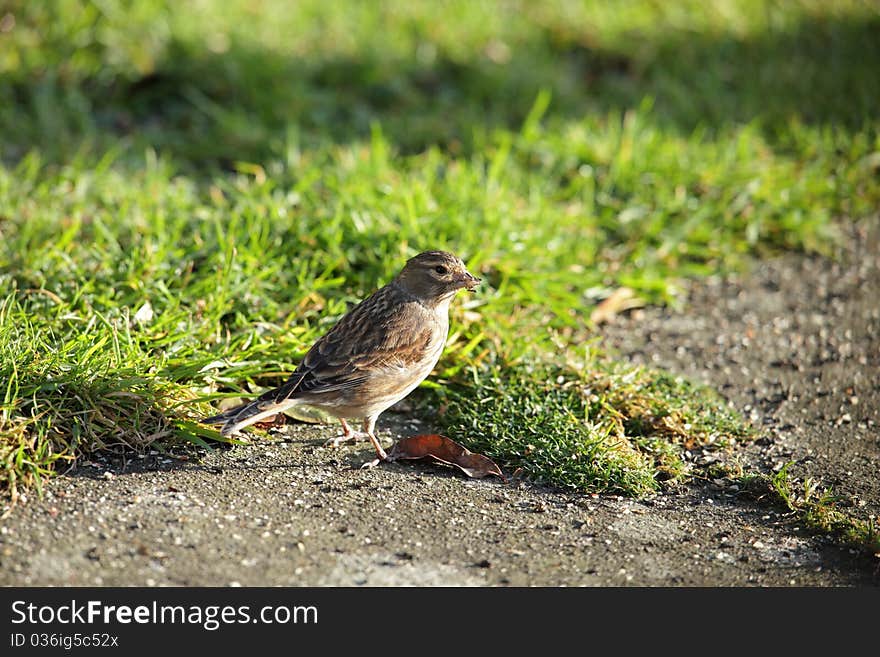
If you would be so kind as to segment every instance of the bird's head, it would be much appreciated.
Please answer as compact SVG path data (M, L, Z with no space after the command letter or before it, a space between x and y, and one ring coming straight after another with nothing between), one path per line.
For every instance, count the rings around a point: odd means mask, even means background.
M468 271L461 259L451 253L440 251L426 251L415 256L408 261L396 278L398 284L421 300L435 303L451 298L460 289L474 290L481 280Z

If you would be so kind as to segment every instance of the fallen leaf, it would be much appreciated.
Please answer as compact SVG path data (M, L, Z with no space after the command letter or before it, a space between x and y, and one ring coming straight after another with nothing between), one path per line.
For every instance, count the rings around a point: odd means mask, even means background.
M462 319L467 323L476 323L482 321L482 315L481 313L469 310L462 311Z
M262 429L267 429L282 426L286 424L286 415L282 413L279 413L272 416L270 416L261 421L255 422L253 426Z
M154 314L150 301L146 301L136 312L133 317L133 321L137 324L143 325L148 324L152 321Z
M334 420L333 416L315 407L298 404L282 412L286 416L300 422L312 424L332 424Z
M498 466L494 462L484 455L471 452L461 445L447 437L437 434L422 434L400 439L389 452L387 460L392 461L408 459L419 459L429 457L446 464L455 465L470 477L480 478L490 475L498 476L506 481Z
M644 300L636 296L634 291L630 288L626 287L621 287L616 290L608 297L598 304L591 314L591 321L596 324L609 323L620 313L635 308L643 307L645 304Z
M242 404L245 400L240 397L229 397L220 399L217 405L217 409L221 412L223 412L231 409Z

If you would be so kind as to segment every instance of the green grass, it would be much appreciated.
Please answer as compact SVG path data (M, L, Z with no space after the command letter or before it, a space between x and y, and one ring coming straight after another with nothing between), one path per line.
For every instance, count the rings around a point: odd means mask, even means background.
M640 494L687 475L682 444L745 431L717 399L667 374L629 369L602 356L589 317L596 301L624 285L651 303L675 303L681 280L741 266L748 258L784 249L823 250L833 242L836 221L862 221L879 207L880 14L874 3L850 1L623 3L339 2L32 2L12 0L0 12L0 290L0 376L5 388L0 417L0 485L13 493L37 482L61 460L117 444L139 447L179 440L208 445L218 436L194 423L218 397L251 392L278 382L349 304L389 279L409 255L426 248L453 249L487 280L480 293L454 306L454 334L435 378L448 383L424 389L430 407L445 405L448 431L539 480L577 488Z
M750 439L754 434L712 390L660 372L625 367L591 353L586 359L575 366L539 365L471 369L471 376L465 383L438 390L443 401L439 418L447 434L498 460L509 471L518 472L531 480L588 492L614 492L630 495L644 495L658 490L665 482L678 483L691 474L692 468L684 456L686 448L704 447L721 451L737 438Z
M792 519L803 524L808 530L831 537L840 543L864 554L880 557L880 530L874 517L861 517L842 508L843 499L810 477L800 479L791 473L792 462L788 462L777 472L771 475L750 473L746 474L729 471L722 475L738 482L745 494L784 509L791 514Z

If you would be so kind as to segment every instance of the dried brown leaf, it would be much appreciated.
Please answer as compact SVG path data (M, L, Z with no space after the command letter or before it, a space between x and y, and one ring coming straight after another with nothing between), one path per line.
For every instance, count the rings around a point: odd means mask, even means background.
M598 304L591 314L591 321L596 324L607 323L612 322L617 315L627 310L645 306L645 301L637 296L631 288L625 287L621 287L616 290L608 297Z
M261 421L254 423L254 426L261 429L268 429L283 426L287 423L287 416L281 412L272 416L270 416Z
M401 439L394 446L387 456L389 461L408 459L419 459L429 457L441 462L456 466L470 477L480 478L490 475L498 476L506 481L498 466L489 458L481 454L471 452L461 445L449 438L438 434L422 434Z

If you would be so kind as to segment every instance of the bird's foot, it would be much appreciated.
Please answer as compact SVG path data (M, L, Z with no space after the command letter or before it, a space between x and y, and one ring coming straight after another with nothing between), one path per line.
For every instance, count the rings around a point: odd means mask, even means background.
M362 440L369 440L370 438L367 433L358 431L351 431L325 441L324 446L337 448L344 444L352 444Z
M372 468L388 460L387 454L375 436L369 436L378 457L372 461L365 463L360 467L363 469L368 468Z

